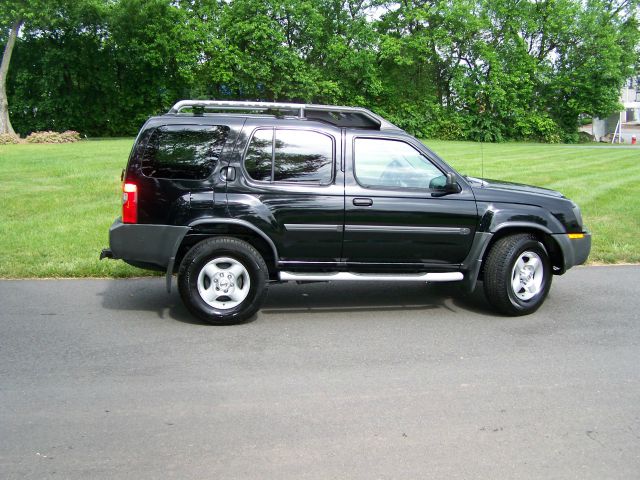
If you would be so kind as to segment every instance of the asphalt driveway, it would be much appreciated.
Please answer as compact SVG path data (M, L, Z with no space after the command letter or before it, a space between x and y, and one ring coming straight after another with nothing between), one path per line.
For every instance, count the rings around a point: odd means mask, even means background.
M229 327L209 327L192 320L175 294L165 294L162 279L25 281L0 281L0 478L253 479L297 479L454 478L624 479L639 478L640 460L640 266L577 268L554 280L550 298L540 311L523 319L494 316L480 295L467 296L450 287L398 284L341 284L276 285L271 289L266 306L252 323Z

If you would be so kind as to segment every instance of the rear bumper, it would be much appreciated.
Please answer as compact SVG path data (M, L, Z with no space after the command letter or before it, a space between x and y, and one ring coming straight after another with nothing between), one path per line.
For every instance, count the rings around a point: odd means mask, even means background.
M149 265L165 269L171 264L182 241L189 229L187 226L178 226L143 224L125 224L118 217L109 229L109 254L103 255L109 258L120 259L138 266Z
M587 259L591 249L591 234L588 232L583 232L583 236L580 238L570 238L568 234L560 234L552 235L562 250L564 261L564 269L566 270L574 266L584 264Z

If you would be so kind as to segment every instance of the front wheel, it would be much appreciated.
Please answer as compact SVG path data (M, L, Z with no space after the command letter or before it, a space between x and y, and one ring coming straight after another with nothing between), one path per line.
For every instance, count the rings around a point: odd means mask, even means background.
M514 316L530 314L537 310L545 300L552 282L552 270L548 254L544 246L533 234L517 234L500 239L492 247L486 259L484 274L484 286L485 294L491 304L502 313Z
M187 254L181 264L178 277L179 292L183 301L192 314L209 323L216 325L227 325L240 323L252 317L259 309L265 297L267 289L268 273L267 267L262 257L256 249L248 243L238 239L227 237L218 237L205 240L193 247Z

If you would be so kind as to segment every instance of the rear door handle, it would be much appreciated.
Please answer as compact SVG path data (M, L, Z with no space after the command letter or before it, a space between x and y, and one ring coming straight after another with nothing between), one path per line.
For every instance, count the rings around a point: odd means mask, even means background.
M235 168L233 167L223 167L220 171L220 176L222 181L228 182L232 182L235 180L236 176Z
M353 205L356 206L372 206L373 202L374 201L370 198L354 198L353 201Z

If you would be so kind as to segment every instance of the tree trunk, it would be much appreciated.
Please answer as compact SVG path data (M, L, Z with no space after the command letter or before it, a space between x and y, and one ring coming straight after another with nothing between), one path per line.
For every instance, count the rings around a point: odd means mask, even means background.
M22 20L17 20L11 27L0 65L0 134L6 133L15 134L9 118L8 103L6 88L8 70L11 57L17 36L23 22Z

